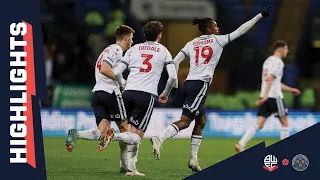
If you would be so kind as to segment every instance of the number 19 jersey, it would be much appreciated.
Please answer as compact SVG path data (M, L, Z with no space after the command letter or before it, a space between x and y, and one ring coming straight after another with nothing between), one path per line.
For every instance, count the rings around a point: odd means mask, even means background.
M215 35L203 35L194 39L186 44L184 48L180 51L185 55L190 57L190 68L189 73L186 80L200 80L211 83L214 72L222 53L224 45L226 45L230 40L229 35Z
M137 44L135 45L127 51L123 59L122 63L126 64L130 70L130 74L128 76L126 85L125 90L130 90L141 91L156 95L158 95L158 85L164 66L168 64L172 63L172 57L170 53L165 46L161 45L162 44L156 42L148 41L148 42Z

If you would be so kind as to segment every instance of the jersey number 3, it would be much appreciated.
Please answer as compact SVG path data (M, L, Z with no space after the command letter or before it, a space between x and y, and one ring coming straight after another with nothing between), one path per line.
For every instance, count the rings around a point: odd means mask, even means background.
M213 49L209 46L205 46L201 48L201 57L205 59L204 64L208 64L211 59L211 58L213 54ZM195 58L195 62L196 66L199 65L199 61L200 47L194 47L195 52L196 50ZM206 54L205 51L208 50L208 51Z
M145 65L147 65L147 68L146 69L142 68L140 68L140 72L148 72L152 69L152 65L149 61L152 59L153 55L151 54L141 54L141 57L146 59L143 61L144 66Z

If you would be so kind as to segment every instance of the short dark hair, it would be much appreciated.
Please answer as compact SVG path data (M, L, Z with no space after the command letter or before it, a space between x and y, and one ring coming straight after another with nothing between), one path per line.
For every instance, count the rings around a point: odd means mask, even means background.
M163 31L163 26L161 22L157 21L151 21L149 22L143 27L143 31L146 39L148 41L155 41L160 33Z
M116 41L117 40L121 40L125 37L124 36L131 34L131 33L133 34L136 32L130 27L125 25L121 25L115 28Z
M278 48L287 46L287 43L285 41L281 40L278 40L274 42L272 46L272 48L273 54Z
M206 34L207 32L207 28L212 26L213 20L212 18L202 18L194 17L192 21L193 26L194 25L197 25L198 23L198 27L199 31L203 34Z

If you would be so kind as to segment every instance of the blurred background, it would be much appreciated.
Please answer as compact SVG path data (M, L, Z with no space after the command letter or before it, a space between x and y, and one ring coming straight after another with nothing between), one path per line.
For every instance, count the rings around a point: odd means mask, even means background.
M125 24L131 26L136 32L134 36L134 44L144 42L142 28L145 23L151 20L160 20L164 26L163 37L161 43L166 46L174 58L186 43L199 35L196 27L191 25L191 20L194 16L215 18L222 34L230 33L265 8L272 4L272 16L262 20L246 34L226 46L215 72L206 103L207 113L207 123L202 132L204 139L201 144L199 156L202 168L210 166L235 154L234 146L249 127L257 122L255 101L259 98L263 61L270 55L270 47L274 41L279 39L287 41L290 49L289 55L285 60L284 76L282 82L302 90L302 94L297 97L285 92L285 102L289 110L289 120L290 136L320 122L319 104L320 80L320 0L41 0L41 16L45 57L45 63L49 101L42 101L41 117L46 159L47 175L49 179L99 179L107 177L111 179L123 179L118 172L119 154L118 145L112 145L105 154L97 150L98 141L78 141L74 152L70 153L63 148L68 129L84 130L97 127L91 104L91 91L95 83L94 74L94 66L98 56L105 47L115 42L114 30L118 25ZM138 167L140 172L146 172L150 179L181 179L192 174L186 167L189 155L190 138L194 125L194 121L189 128L179 132L175 140L167 141L163 150L161 163L156 163L150 155L151 145L145 139L140 147ZM180 118L183 99L181 89L175 98L164 105L156 104L144 138L157 135L165 130L168 125ZM248 146L248 148L264 140L267 146L280 140L280 122L272 115L261 130L255 136ZM181 88L189 70L189 59L185 59L179 69L179 83ZM164 69L158 88L159 92L163 91L168 74ZM111 126L119 132L117 127L113 121ZM129 73L125 71L124 78ZM150 164L156 167L150 169Z
M213 17L217 22L222 34L230 33L265 8L272 4L272 16L261 21L246 34L226 46L215 72L206 103L207 109L212 112L228 113L232 111L238 111L244 113L251 112L254 122L256 108L255 102L259 97L261 81L261 70L263 62L270 54L270 47L275 40L287 40L290 50L289 56L285 60L284 76L282 82L288 85L302 90L302 94L297 97L284 92L286 105L292 112L303 112L303 117L307 117L311 113L320 110L319 98L320 84L320 0L196 0L57 0L41 0L41 16L45 57L45 63L49 100L42 102L43 111L41 115L53 115L52 108L56 109L61 115L66 115L70 112L84 112L92 118L91 101L91 90L95 84L94 73L94 66L98 56L105 47L115 42L114 30L118 25L125 24L131 26L136 32L134 36L134 44L144 42L142 28L145 23L151 20L160 20L164 26L163 37L161 43L166 46L174 57L186 43L199 35L197 28L191 24L192 17ZM175 98L165 105L155 104L159 108L176 108L178 119L183 101L181 89ZM186 59L180 66L178 77L181 88L189 70L189 59ZM164 69L158 88L159 92L163 91L167 78L167 73ZM320 120L316 119L308 124L296 125L303 127L307 127ZM169 113L164 119L170 119L166 124L175 116ZM65 119L58 116L49 116L58 119ZM292 116L292 118L300 118L300 116ZM125 77L129 72L124 72ZM42 121L48 121L44 117Z
M98 56L105 47L115 42L114 33L115 27L122 24L129 25L135 29L134 44L144 42L142 27L148 20L160 20L164 25L163 37L161 43L167 47L174 57L186 43L198 35L197 27L190 24L193 16L206 17L213 17L217 22L223 34L230 33L243 23L250 19L271 3L272 7L272 16L261 21L248 33L226 46L216 70L206 105L209 109L232 110L254 109L256 100L259 96L261 80L261 67L264 61L270 54L270 46L274 40L281 39L289 42L290 54L285 60L284 83L302 90L301 96L295 97L285 92L286 105L291 109L297 109L320 110L317 94L320 88L320 0L204 0L199 1L185 0L130 0L41 0L41 13L47 82L50 100L43 103L43 107L90 107L91 96L90 91L95 82L94 75L94 65ZM181 86L188 73L189 59L186 59L181 65L179 72L179 81ZM172 107L181 107L182 103L181 91L177 97L165 106ZM164 87L166 82L167 74L164 69L159 86L159 93Z

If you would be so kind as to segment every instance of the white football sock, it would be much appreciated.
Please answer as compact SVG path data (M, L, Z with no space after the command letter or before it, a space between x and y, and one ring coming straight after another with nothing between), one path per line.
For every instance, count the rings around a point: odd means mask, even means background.
M257 124L254 125L248 129L247 130L246 132L240 140L239 143L239 145L243 147L244 148L249 141L253 138L257 130L259 130L259 128Z
M138 134L131 132L126 132L122 133L115 133L114 136L113 141L121 141L125 143L126 144L131 145L135 145L140 144L141 140L141 138Z
M192 135L191 138L191 158L193 158L197 160L198 158L197 156L200 145L202 140L202 136L196 135Z
M289 137L290 134L289 129L288 127L281 127L280 132L280 140L282 140L288 137Z
M123 142L119 141L120 151L120 167L125 168L127 168L127 158L128 152L127 154L128 150L127 147L128 145Z
M82 139L91 140L99 140L101 135L101 134L100 130L96 129L90 129L88 130L82 131L78 131L78 138Z
M131 171L135 171L136 170L136 166L137 158L139 150L139 144L135 144L137 145L127 145L128 147L127 146L128 152L128 164L127 168Z
M165 131L161 133L159 137L161 142L162 143L168 139L178 134L179 132L179 128L174 124L170 124Z

